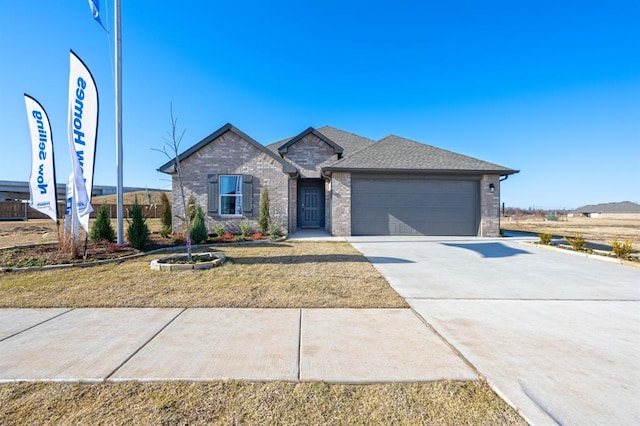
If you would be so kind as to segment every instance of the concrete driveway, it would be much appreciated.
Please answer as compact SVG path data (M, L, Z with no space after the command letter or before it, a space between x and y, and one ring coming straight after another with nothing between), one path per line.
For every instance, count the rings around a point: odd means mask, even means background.
M484 376L494 389L532 424L640 424L640 269L528 244L521 240L504 239L414 237L352 237L348 240L370 260L389 282L434 329Z

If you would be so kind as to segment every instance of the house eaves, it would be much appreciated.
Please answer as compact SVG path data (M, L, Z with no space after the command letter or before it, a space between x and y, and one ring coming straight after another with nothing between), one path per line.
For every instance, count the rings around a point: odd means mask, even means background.
M283 173L294 173L298 170L290 164L282 159L264 146L231 124L228 123L223 126L182 153L178 157L178 161L180 162L184 160L221 136L230 131L234 133L253 146L258 150L264 153L282 165L283 169ZM175 166L177 160L173 159L158 168L157 171L164 173L171 174L176 173Z

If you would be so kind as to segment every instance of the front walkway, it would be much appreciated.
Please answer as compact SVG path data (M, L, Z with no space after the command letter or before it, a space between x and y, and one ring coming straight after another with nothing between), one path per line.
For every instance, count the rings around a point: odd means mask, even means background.
M278 309L85 308L81 309L0 309L0 382L31 381L63 381L78 382L179 380L320 381L342 383L358 383L479 379L476 373L409 309Z

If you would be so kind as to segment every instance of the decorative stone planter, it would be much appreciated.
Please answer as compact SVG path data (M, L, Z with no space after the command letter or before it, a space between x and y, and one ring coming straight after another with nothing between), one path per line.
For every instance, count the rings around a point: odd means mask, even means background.
M185 254L177 255L159 259L155 259L150 262L150 266L151 270L166 271L203 270L210 269L215 267L222 266L226 259L226 257L220 252L208 252L206 253L195 253L192 255L193 263L186 263L188 256Z

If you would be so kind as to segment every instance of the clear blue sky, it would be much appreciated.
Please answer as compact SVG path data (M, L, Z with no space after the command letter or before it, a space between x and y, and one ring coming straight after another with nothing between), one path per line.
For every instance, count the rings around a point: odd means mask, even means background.
M169 105L172 101L179 128L186 129L183 151L229 121L264 145L298 133L310 126L329 125L374 139L394 134L521 170L503 183L502 199L508 207L573 208L586 204L628 200L640 203L640 1L624 1L404 1L181 1L122 0L123 62L124 182L126 186L168 188L166 177L155 170L168 159L151 148L160 148L170 126ZM44 1L0 0L0 180L29 180L30 148L23 92L36 97L48 111L53 127L58 182L66 182L70 168L66 134L69 49L73 49L94 73L101 99L95 185L116 185L111 39L93 19L86 0ZM113 2L101 0L102 19L112 26Z

